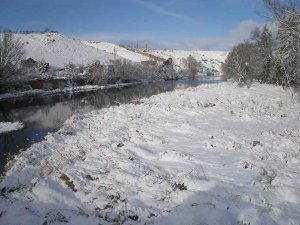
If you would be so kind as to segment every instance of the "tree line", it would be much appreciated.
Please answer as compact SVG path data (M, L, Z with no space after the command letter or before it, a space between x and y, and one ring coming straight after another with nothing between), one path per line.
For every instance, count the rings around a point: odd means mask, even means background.
M257 80L261 83L268 83L286 86L300 86L300 21L299 2L290 0L289 2L285 4L278 0L263 0L270 18L277 26L277 30L274 35L267 26L260 28L255 28L251 33L249 40L234 47L227 57L222 66L223 78L225 80L232 79L242 84L250 85L253 80Z

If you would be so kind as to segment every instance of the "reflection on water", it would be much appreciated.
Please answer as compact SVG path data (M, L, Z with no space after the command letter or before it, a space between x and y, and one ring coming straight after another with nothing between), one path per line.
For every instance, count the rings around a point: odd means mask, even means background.
M115 88L82 93L77 93L73 95L60 95L44 97L30 97L14 99L0 102L0 121L22 121L26 127L22 130L0 135L0 173L3 172L5 164L9 155L15 155L18 151L25 150L33 144L40 141L46 136L48 132L55 132L63 125L64 121L74 114L88 112L92 110L119 104L128 103L136 98L149 97L156 94L177 89L183 89L205 83L215 83L218 81L170 81L160 83L144 84L119 88Z

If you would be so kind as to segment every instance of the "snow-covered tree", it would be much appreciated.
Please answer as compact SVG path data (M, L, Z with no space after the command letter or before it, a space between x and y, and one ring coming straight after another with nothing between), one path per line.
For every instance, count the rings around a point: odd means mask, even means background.
M184 67L184 71L187 75L189 78L194 79L200 70L201 66L201 63L195 59L192 55L190 55L186 58L182 59L182 60Z
M133 80L137 78L138 78L138 76L143 74L141 70L140 72L140 67L136 64L128 60L122 59L124 60L119 60L119 59L117 60L112 60L111 63L114 69L114 73L113 76L114 76L122 80ZM113 75L111 73L110 76L112 76Z
M243 43L238 45L230 52L222 66L223 78L224 80L231 79L237 81L241 84L245 84L248 86L250 85L256 73L257 65L258 60L256 60L255 51L254 52L255 46L255 44L247 42L248 43Z
M254 74L254 78L258 80L262 83L270 83L272 75L273 59L274 40L270 31L267 26L263 26L262 31L257 27L251 32L251 36L250 40L252 41L253 45L253 49L256 61L255 66L256 64L256 74Z
M263 83L273 83L286 86L300 86L300 14L299 10L300 2L292 0L288 1L272 0L263 0L267 9L271 13L270 17L277 26L278 30L274 38L266 25L262 30L259 28L255 28L251 33L250 43L237 45L228 56L222 68L225 79L232 78L245 81L245 79L256 79Z
M300 18L299 1L295 1L291 0L286 4L278 0L264 0L265 5L271 13L272 20L278 25L277 42L276 52L277 64L280 64L284 77L284 85L300 85Z
M25 54L25 52L22 44L18 39L14 37L13 33L12 33L8 31L1 32L1 29L0 31L0 78L1 78L6 75L10 75L16 71L18 69L19 65Z

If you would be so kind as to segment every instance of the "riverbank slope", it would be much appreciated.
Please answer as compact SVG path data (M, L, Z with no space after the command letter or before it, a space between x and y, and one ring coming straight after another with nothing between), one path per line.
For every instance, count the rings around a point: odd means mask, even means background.
M243 224L297 224L300 219L300 176L298 172L300 165L299 143L300 135L299 101L291 97L291 92L275 86L255 84L250 88L242 88L230 83L220 83L160 94L146 99L136 99L130 104L112 107L70 118L58 132L47 136L45 141L36 144L18 156L11 162L6 177L1 181L0 224L47 224L68 222L72 224Z

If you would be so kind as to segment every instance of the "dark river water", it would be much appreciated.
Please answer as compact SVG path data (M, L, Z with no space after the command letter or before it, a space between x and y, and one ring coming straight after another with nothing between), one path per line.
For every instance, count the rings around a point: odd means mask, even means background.
M156 83L134 85L120 88L116 88L71 94L62 94L53 96L41 97L28 97L5 100L0 102L0 121L13 122L18 121L22 121L25 125L24 129L3 134L0 134L0 174L4 172L6 161L20 151L25 150L33 144L42 140L50 132L54 132L61 128L64 122L74 114L88 112L97 109L130 102L134 99L138 98L147 97L164 92L193 87L206 83L216 83L220 81L208 80L183 80L181 81L171 81Z

